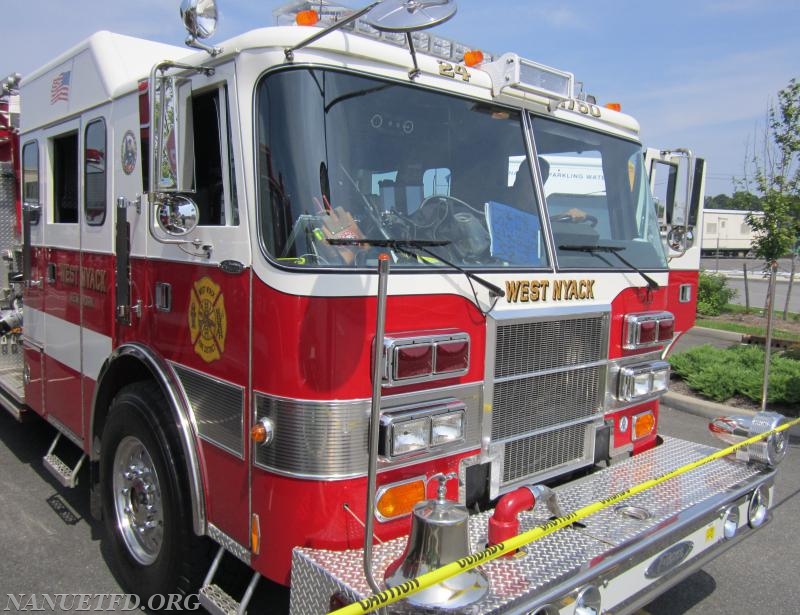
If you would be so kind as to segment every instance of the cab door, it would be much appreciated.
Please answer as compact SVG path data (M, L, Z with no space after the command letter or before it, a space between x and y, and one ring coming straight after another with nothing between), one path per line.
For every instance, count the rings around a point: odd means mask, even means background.
M675 316L675 328L677 332L685 332L695 324L702 239L702 218L705 176L705 159L695 157L687 149L663 150L648 148L645 157L651 188L656 204L662 234L668 253L669 276L668 295L668 308Z
M133 276L131 303L155 304L155 310L143 310L142 320L132 319L134 329L166 358L180 383L193 413L205 471L208 518L214 532L219 531L245 549L250 547L250 321L250 246L246 212L239 195L243 186L239 134L233 127L240 125L235 104L235 74L232 64L216 66L212 75L176 73L155 86L154 96L161 97L160 91L171 92L157 107L175 109L168 122L150 122L162 132L163 164L156 164L155 184L164 202L171 198L191 199L196 209L194 219L154 217L151 229L141 228L146 221L131 214L131 269Z
M44 235L43 231L41 190L42 146L39 140L31 139L23 141L22 150L22 210L24 301L24 324L22 340L24 357L23 374L24 395L26 405L42 416L45 412L44 399L44 351L45 329L44 294Z
M670 268L679 269L699 269L701 247L702 213L705 177L705 159L695 157L688 149L663 150L647 148L645 158L650 180L651 189L657 206L662 234L665 238L669 250Z
M46 132L47 183L41 222L46 240L43 252L44 277L42 281L44 322L44 402L46 419L79 442L83 436L83 408L81 340L81 236L79 224L82 184L80 170L82 127L81 120L73 120L53 127Z

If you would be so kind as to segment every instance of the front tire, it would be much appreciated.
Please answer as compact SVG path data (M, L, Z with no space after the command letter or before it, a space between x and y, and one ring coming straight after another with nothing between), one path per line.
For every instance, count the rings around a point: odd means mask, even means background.
M184 461L178 441L173 417L157 385L152 382L140 382L124 387L113 400L102 436L100 474L104 525L112 554L124 588L138 594L144 603L153 595L176 593L186 595L197 590L204 571L206 543L193 533Z

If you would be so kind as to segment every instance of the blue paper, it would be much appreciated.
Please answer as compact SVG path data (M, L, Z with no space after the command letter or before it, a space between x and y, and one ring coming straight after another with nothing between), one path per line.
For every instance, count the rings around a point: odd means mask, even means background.
M485 205L488 228L491 240L490 252L493 257L512 263L527 265L541 265L540 248L540 223L537 215L498 202L490 201Z

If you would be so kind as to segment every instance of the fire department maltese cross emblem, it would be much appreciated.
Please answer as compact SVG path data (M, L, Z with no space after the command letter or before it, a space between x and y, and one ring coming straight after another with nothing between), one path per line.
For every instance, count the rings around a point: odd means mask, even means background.
M224 351L227 326L227 317L223 295L219 286L206 276L195 282L191 292L188 315L190 335L195 352L207 363L220 359Z

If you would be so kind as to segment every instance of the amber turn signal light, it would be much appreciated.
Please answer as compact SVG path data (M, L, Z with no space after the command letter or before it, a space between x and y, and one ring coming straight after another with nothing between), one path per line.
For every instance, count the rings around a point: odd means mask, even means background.
M465 53L463 60L464 64L469 67L473 67L481 64L484 60L484 54L479 50L470 50Z
M377 512L383 519L388 520L410 514L416 504L425 499L426 494L424 479L420 479L388 486L383 488L381 493L378 498L376 506Z
M312 26L316 25L319 21L319 16L316 10L304 10L300 11L296 14L296 24L302 26Z

